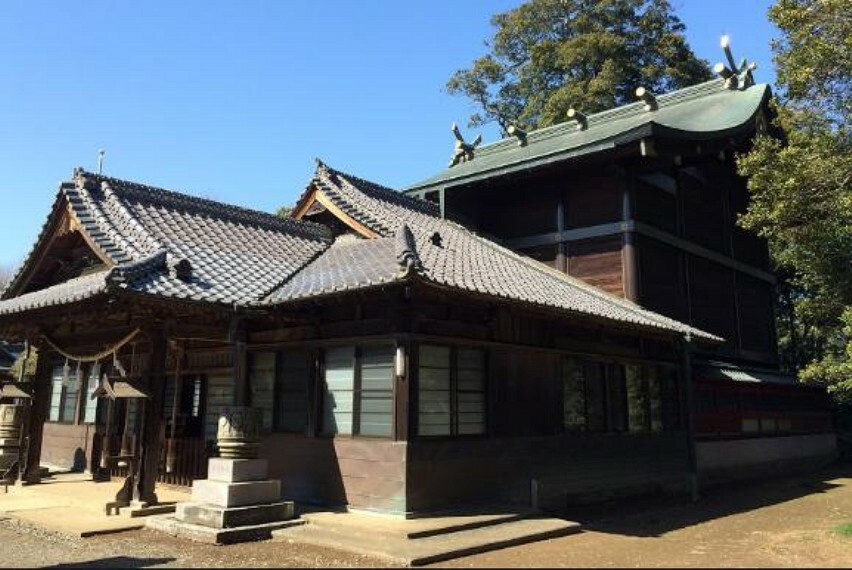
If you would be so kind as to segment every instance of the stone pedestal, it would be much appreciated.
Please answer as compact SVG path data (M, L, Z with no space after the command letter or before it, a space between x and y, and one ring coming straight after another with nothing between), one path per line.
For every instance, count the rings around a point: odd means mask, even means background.
M20 453L21 437L21 432L26 413L26 406L10 404L0 404L0 477L18 461Z
M191 501L177 504L174 516L149 519L149 526L177 535L211 543L229 543L270 537L272 530L303 523L294 520L294 503L281 500L280 480L268 478L268 465L266 459L257 459L259 418L251 408L229 408L223 412L219 425L219 452L228 456L209 459L207 479L193 481Z

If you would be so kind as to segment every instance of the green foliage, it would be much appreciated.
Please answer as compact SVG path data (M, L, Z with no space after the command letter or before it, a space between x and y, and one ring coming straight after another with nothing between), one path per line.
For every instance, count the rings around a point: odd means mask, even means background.
M848 538L852 538L852 522L846 523L839 525L834 529L836 533L840 535Z
M295 208L292 206L282 206L277 210L276 214L278 217L285 218L289 217L292 212Z
M663 92L697 83L711 77L707 63L694 55L683 36L684 26L674 14L667 0L531 0L516 9L491 17L497 32L489 43L490 53L475 60L470 68L457 71L446 84L451 94L468 96L481 110L470 118L470 127L496 120L504 130L513 122L530 129L565 122L568 108L574 107L586 113L596 112L635 100L635 89L641 85L654 92Z
M752 204L739 223L767 238L773 258L786 279L778 302L784 316L778 321L783 359L807 382L825 383L840 401L852 402L852 184L852 137L849 130L850 98L852 94L852 20L847 0L780 0L769 10L770 19L780 28L783 38L773 43L781 100L776 106L775 124L785 133L785 140L764 136L758 137L750 153L738 159L739 172L748 177Z

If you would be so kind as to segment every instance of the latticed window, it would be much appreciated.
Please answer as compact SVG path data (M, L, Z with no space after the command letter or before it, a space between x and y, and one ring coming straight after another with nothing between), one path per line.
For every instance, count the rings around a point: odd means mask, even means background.
M424 344L419 347L418 360L418 436L478 435L486 433L486 369L485 354L484 350Z
M393 345L376 345L359 347L350 346L326 348L324 357L323 434L348 434L381 437L391 437L393 433L393 398L395 349Z
M593 432L655 432L678 429L679 425L677 382L677 371L676 367L641 364L606 363L585 359L563 357L561 371L563 394L563 425L566 432L588 431Z
M50 407L49 416L49 421L53 422L73 424L76 423L77 397L79 389L77 385L76 372L73 368L67 383L63 383L64 373L62 364L54 367L52 374Z

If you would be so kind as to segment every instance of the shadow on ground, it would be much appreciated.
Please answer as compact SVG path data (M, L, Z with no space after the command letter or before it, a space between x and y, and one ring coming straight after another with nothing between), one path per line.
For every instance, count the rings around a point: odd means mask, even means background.
M71 563L66 563L49 566L45 566L42 568L61 568L65 569L78 568L145 568L169 563L175 561L175 558L145 558L122 556L116 556L88 561Z
M698 501L693 503L680 498L655 496L608 502L595 505L571 507L561 514L564 518L582 523L585 530L640 537L658 537L668 532L716 519L789 501L809 495L825 492L844 485L830 481L841 478L852 478L852 462L832 465L814 474L766 480L745 481L714 487L703 492Z

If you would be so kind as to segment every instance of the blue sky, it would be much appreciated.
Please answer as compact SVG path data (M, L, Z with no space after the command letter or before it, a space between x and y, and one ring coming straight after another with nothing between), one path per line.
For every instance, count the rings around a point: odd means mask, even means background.
M460 1L456 0L341 0L145 1L70 0L63 2L5 0L0 18L0 198L0 266L16 265L28 251L47 214L59 182L69 178L75 165L95 170L98 148L106 149L104 173L271 212L297 199L313 170L313 157L320 157L333 166L393 187L403 187L443 169L452 151L451 122L464 125L473 108L467 101L444 92L446 78L486 51L484 43L491 35L490 15L519 5L519 0ZM770 0L671 0L695 52L712 63L723 59L718 43L721 33L730 34L735 56L758 61L757 81L774 82L769 43L775 32L765 17ZM486 142L497 138L496 129L483 129Z

